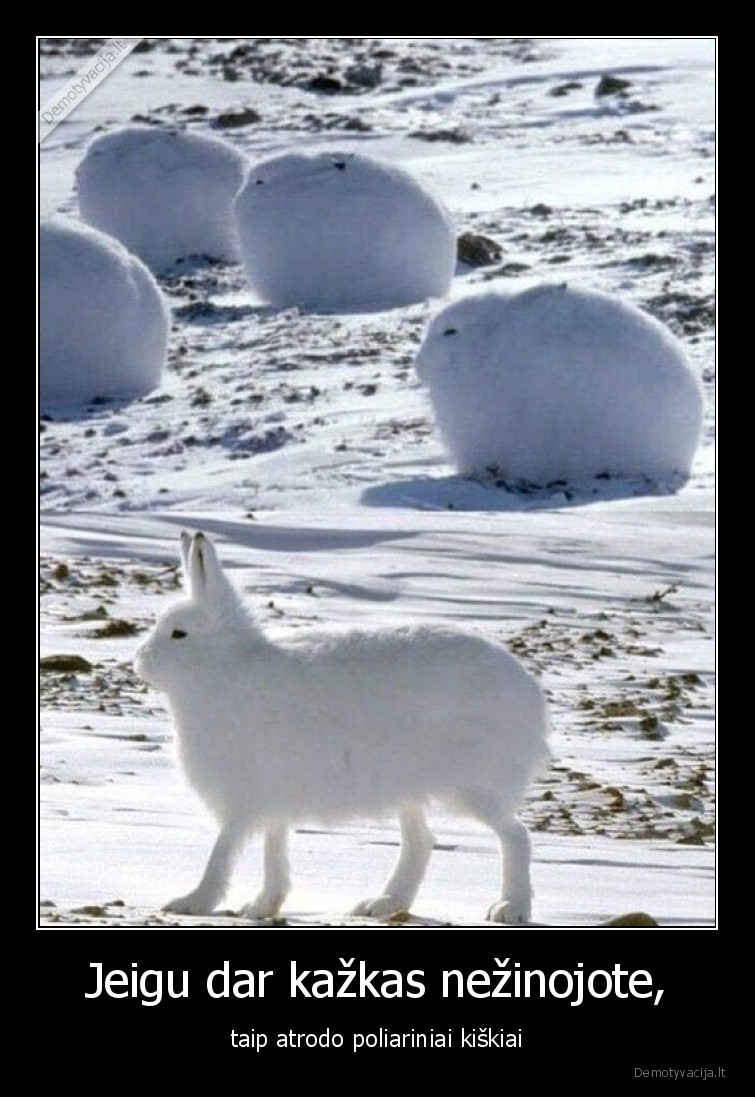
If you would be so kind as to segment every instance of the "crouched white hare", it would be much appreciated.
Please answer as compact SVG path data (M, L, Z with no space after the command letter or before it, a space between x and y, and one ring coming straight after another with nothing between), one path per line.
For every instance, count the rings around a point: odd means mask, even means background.
M536 768L547 758L545 701L537 681L501 645L460 631L426 626L311 634L282 645L269 640L251 619L222 568L208 536L181 534L181 549L191 597L168 609L136 656L136 670L150 684L167 694L177 733L181 761L191 783L218 819L220 831L201 881L191 893L168 904L166 910L189 914L209 914L224 898L235 856L252 832L264 830L264 878L260 893L240 913L249 918L275 916L289 892L287 827L309 819L332 820L398 812L402 844L398 860L380 895L360 903L354 913L382 918L409 909L421 884L434 842L424 818L424 805L433 800L490 825L501 841L503 888L487 916L496 922L523 923L531 917L530 854L528 833L514 815Z

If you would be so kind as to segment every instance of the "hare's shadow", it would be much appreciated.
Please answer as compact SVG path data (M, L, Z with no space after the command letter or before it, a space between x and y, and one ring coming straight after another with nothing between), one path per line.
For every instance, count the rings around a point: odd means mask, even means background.
M680 475L657 482L644 478L618 478L603 476L577 482L553 481L546 485L517 484L494 479L477 479L458 476L417 476L373 485L363 491L360 500L363 506L424 510L502 512L558 510L602 502L649 496L666 496L676 493L688 480Z

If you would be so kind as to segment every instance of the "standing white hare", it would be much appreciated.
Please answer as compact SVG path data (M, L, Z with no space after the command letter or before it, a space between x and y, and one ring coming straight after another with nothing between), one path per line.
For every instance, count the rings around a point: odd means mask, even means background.
M212 543L204 534L181 534L181 552L191 597L167 610L135 657L136 670L148 683L167 694L178 737L180 757L190 781L217 818L221 829L199 886L164 909L185 914L209 914L224 898L236 854L253 831L264 829L264 881L259 895L240 912L251 919L274 916L289 892L287 827L314 818L332 820L398 811L402 843L398 860L380 895L360 903L354 913L386 918L411 906L424 875L434 842L422 809L432 799L488 824L500 838L503 859L501 899L488 910L489 920L518 924L530 919L530 851L527 831L514 815L536 768L548 757L546 705L539 684L502 645L463 632L426 626L311 634L282 645L268 639L247 612L221 566Z

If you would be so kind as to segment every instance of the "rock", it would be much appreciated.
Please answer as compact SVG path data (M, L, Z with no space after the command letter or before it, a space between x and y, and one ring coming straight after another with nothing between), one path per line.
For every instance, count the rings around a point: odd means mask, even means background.
M375 88L381 83L382 77L382 65L378 63L372 65L367 63L357 63L347 68L344 73L346 80L351 84L366 88Z
M44 657L40 659L40 670L43 672L56 672L65 673L88 672L92 671L93 665L87 660L79 655L67 654L57 654Z
M632 82L628 80L610 75L604 74L601 77L595 89L595 97L602 97L612 95L621 95L625 93L626 89L630 87Z
M472 141L472 137L464 130L457 128L455 129L446 129L430 130L422 129L410 133L409 137L429 142L446 142L454 144L468 143Z
M580 82L574 81L569 81L562 84L560 84L551 89L548 94L553 97L562 97L567 95L573 90L581 89L583 86Z
M511 262L504 264L493 271L487 272L484 276L484 281L489 281L494 278L503 277L511 277L519 275L532 269L529 264L518 262Z
M332 94L339 92L343 90L343 85L340 79L323 74L318 74L309 80L306 84L306 88L311 91Z
M138 631L138 627L134 623L121 619L113 619L95 631L94 635L99 638L105 638L129 636L133 635Z
M639 719L639 730L642 737L646 739L659 740L665 737L665 730L661 722L657 716L653 714L649 714Z
M631 912L608 920L600 924L600 928L658 928L659 924L653 917L644 912Z
M459 261L469 266L478 267L490 265L500 260L503 254L503 249L495 240L482 234L467 232L459 236L457 242L457 257Z
M211 123L212 127L218 129L229 129L242 127L261 121L261 116L258 112L251 108L244 108L234 111L227 111L216 116Z

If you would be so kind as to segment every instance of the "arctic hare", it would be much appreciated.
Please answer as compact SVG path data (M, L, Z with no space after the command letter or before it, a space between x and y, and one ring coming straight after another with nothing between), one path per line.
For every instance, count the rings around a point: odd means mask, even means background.
M181 554L191 597L167 610L135 657L136 670L145 681L167 694L178 738L180 757L189 780L217 818L221 829L200 883L192 892L167 904L166 910L188 914L209 914L224 897L236 854L253 831L264 830L264 879L261 891L240 913L249 918L271 917L279 911L289 890L287 827L312 818L333 820L398 811L401 834L400 856L380 895L360 903L353 913L384 918L409 909L423 878L434 842L422 809L431 799L488 824L500 838L503 860L501 897L487 912L490 920L518 924L530 919L530 851L527 831L514 815L536 768L548 756L546 703L538 683L502 645L464 632L426 626L311 634L282 645L267 638L248 613L223 570L211 540L203 534L181 534Z

